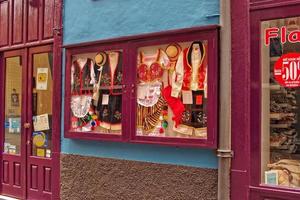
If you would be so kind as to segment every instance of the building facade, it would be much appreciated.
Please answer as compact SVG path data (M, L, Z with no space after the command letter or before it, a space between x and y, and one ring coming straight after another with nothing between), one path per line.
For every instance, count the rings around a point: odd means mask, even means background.
M0 0L0 107L0 120L4 125L0 130L1 172L1 195L24 199L161 199L248 200L296 200L300 197L299 126L299 88L300 33L299 0L233 0L229 1L209 0L164 1L154 0L113 0Z
M64 1L64 34L65 58L63 66L65 66L65 98L63 102L65 106L64 121L62 121L66 135L62 134L61 147L61 195L62 199L79 199L83 197L87 199L162 199L166 198L175 199L217 199L217 176L218 161L215 151L211 148L188 147L191 143L180 144L182 141L168 141L163 138L155 140L133 138L136 132L134 126L135 116L131 115L136 105L136 100L132 100L136 94L131 94L132 86L137 80L133 80L137 73L134 64L137 53L127 53L134 50L135 46L154 46L153 50L144 50L145 54L155 54L157 49L165 50L168 44L191 40L185 34L192 36L194 31L202 34L202 30L179 30L194 27L203 27L219 24L219 1L213 1L188 1L139 1L133 0L129 1L87 1L83 5L82 1ZM104 135L74 132L70 131L71 120L68 120L70 105L67 99L73 95L75 91L67 91L70 86L70 79L67 74L74 63L74 59L89 58L96 62L96 54L100 52L107 54L107 61L110 51L122 51L123 63L123 83L124 87L122 97L122 122L122 136L109 134ZM200 186L207 189L201 190L195 189ZM83 11L84 15L77 15ZM132 96L129 100L125 96ZM204 32L211 31L207 28ZM114 99L114 94L109 97ZM130 107L130 111L125 109ZM84 182L84 185L78 184Z

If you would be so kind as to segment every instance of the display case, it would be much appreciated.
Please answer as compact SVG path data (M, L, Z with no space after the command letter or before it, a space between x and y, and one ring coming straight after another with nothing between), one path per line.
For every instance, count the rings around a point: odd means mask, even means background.
M217 144L218 110L218 101L217 97L218 85L218 26L205 27L123 38L78 45L67 47L66 62L65 136L70 138L115 140L139 143L153 143L171 145L208 147L215 148Z
M123 124L128 123L124 114L125 111L124 102L129 99L123 96L126 94L126 81L128 69L125 68L128 55L123 45L120 42L119 44L106 46L104 45L94 45L67 50L66 85L66 103L67 113L65 117L66 135L67 137L87 139L96 139L123 140L125 135Z
M217 63L218 59L217 55L217 36L215 32L205 33L200 32L187 35L178 35L173 37L161 38L155 41L149 41L145 40L135 43L134 48L135 55L136 77L135 82L136 86L135 121L135 132L131 135L131 139L136 142L159 143L167 143L177 145L199 146L216 145L217 117L217 94L218 72Z

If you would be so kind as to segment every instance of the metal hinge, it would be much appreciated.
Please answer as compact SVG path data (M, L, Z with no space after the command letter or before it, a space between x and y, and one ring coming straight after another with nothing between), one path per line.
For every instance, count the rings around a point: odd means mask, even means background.
M232 158L234 156L234 152L232 150L224 149L218 149L217 151L217 155L218 157L227 158Z
M62 32L62 29L64 28L60 27L54 27L53 29L53 33L58 36L60 36Z

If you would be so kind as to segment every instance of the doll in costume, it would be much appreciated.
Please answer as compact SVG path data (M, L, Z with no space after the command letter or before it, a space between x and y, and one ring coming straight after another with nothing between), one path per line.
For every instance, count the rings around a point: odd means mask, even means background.
M72 123L72 127L74 130L85 131L91 131L92 127L86 120L89 114L89 110L91 109L92 104L92 89L95 82L95 78L93 68L93 63L92 59L88 58L78 58L72 63L71 70L71 109L73 115L71 119Z
M75 94L80 95L84 93L87 93L90 88L94 86L93 85L95 82L95 77L93 67L93 63L92 59L88 58L86 59L79 58L73 62L71 69L71 74L72 72L71 78L72 94Z
M100 126L108 130L119 131L121 130L122 108L122 88L121 90L123 73L122 64L122 52L118 51L111 51L109 52L102 52L103 56L106 57L106 62L102 65L100 70L98 70L98 66L95 66L95 71L99 71L98 75L96 72L96 77L98 77L99 89L99 95L96 112L100 121Z
M206 128L207 124L206 119L205 107L207 80L207 45L200 41L197 41L192 43L189 47L184 49L179 56L175 67L175 71L172 75L171 91L166 91L167 100L168 104L173 111L174 117L177 121L176 125L172 128L177 132L191 136L206 137ZM180 94L185 92L191 92L193 104L184 104L184 110L180 116L180 112L172 109L178 109L179 106L182 107L182 101L180 101Z
M161 114L165 107L166 103L161 94L161 89L163 86L163 77L169 67L169 60L167 55L162 49L158 49L156 53L154 54L145 55L142 51L139 53L137 62L138 64L137 72L139 82L137 86L137 101L138 105L137 114L137 126L143 130L143 132L147 134L153 130L159 123Z

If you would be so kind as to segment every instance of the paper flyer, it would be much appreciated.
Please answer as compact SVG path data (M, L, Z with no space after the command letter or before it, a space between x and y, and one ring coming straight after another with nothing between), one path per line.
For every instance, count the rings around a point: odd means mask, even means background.
M50 129L49 124L49 119L48 114L44 114L42 115L38 115L33 117L33 122L34 130L35 132L40 131L48 130Z
M36 89L39 90L47 90L48 82L48 68L38 68L37 71L37 77L36 82L37 80Z

